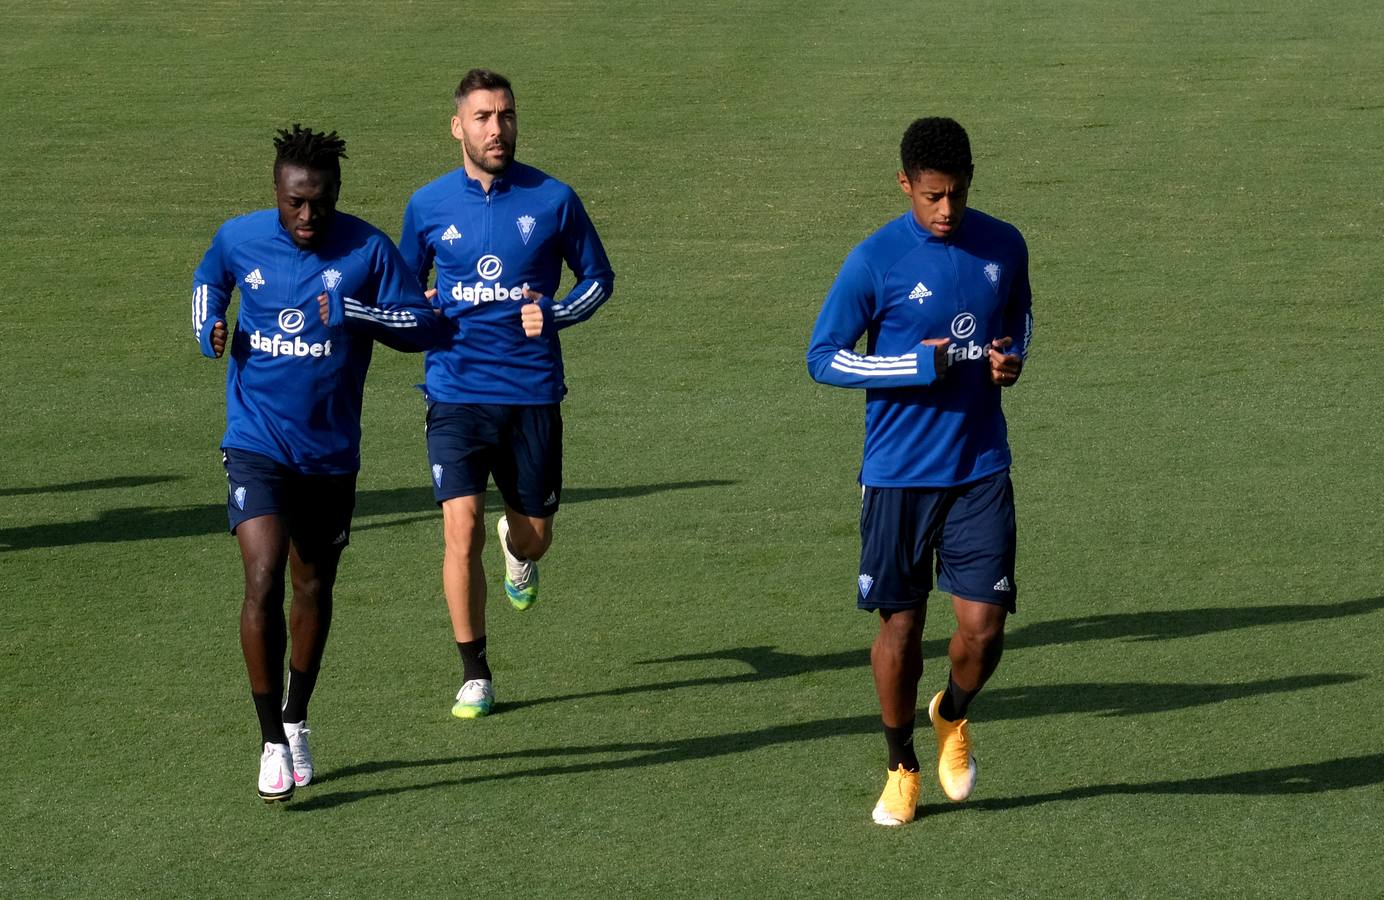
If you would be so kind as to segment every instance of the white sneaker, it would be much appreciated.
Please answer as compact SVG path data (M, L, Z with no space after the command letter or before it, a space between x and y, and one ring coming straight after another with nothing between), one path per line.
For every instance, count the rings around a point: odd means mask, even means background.
M261 758L258 785L258 795L266 801L284 801L290 799L293 793L295 781L292 759L288 745L266 742Z
M488 714L493 706L494 694L492 683L490 679L473 679L465 682L456 695L456 701L451 711L452 715L458 718L466 719L482 717Z
M538 570L534 561L517 557L512 551L508 540L509 526L506 515L501 514L497 523L497 530L504 556L506 567L504 586L508 598L516 610L525 611L538 600Z
M283 723L283 727L288 740L292 762L295 785L301 787L308 785L313 778L313 761L307 738L310 731L305 720L297 723Z

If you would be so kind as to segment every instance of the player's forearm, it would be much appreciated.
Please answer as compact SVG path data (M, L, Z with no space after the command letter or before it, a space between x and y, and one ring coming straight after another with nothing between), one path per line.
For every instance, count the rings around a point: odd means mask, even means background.
M553 322L560 329L588 320L608 300L613 290L613 275L597 278L588 278L581 281L560 301L552 306Z
M934 355L929 347L927 352L915 352L894 356L860 355L847 349L828 346L815 346L809 349L807 360L810 374L817 382L838 387L870 389L926 386L936 382L938 375L935 368Z
M427 306L405 305L383 308L363 304L353 298L343 298L344 322L349 331L369 337L393 349L405 352L417 352L446 345L451 339L453 329L450 321Z
M1006 316L1004 323L1005 335L1013 339L1013 343L1006 352L1017 354L1022 359L1026 359L1031 344L1033 331L1033 318L1031 312L1027 310L1018 315Z
M213 329L216 322L224 320L227 303L225 298L212 291L212 285L205 283L195 283L192 298L192 319L194 338L198 341L201 353L209 358L217 358L217 353L212 342Z

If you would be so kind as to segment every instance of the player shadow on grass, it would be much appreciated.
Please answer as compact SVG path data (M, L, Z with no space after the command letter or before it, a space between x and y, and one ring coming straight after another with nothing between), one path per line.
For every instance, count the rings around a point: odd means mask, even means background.
M1175 638L1204 635L1256 626L1295 623L1367 614L1384 608L1384 595L1334 603L1277 604L1241 607L1214 607L1179 610L1152 610L1130 613L1116 613L1039 622L1008 630L1005 641L1006 649L1052 646L1095 640L1159 641Z
M1006 637L1007 651L1088 641L1120 640L1164 640L1258 626L1286 624L1363 615L1384 609L1384 595L1330 604L1284 604L1237 608L1211 608L1170 611L1154 611L1082 617L1044 622L1013 629ZM827 654L806 655L781 652L771 646L752 646L636 661L639 666L724 660L749 666L749 671L692 677L516 701L504 705L508 709L602 697L615 697L685 688L736 685L797 676L815 672L868 667L868 647ZM947 638L924 641L924 658L938 659L946 656Z
M430 487L423 486L359 492L355 514L357 520L365 517L414 513L401 518L382 522L354 522L353 533L379 528L419 522L440 522L440 515ZM563 505L603 500L639 497L671 491L729 486L737 483L732 480L716 479L703 479L689 481L617 487L565 487L560 500ZM486 513L496 514L503 510L505 504L493 486L486 494Z
M1117 717L1167 712L1263 695L1355 683L1366 676L1347 673L1322 673L1225 684L1205 683L1103 682L1017 687L991 687L984 691L977 703L979 720L994 721L1078 713ZM776 653L770 648L760 647L673 659L731 658L731 653L762 660L772 659L781 664L784 657L790 659L789 665L726 676L712 676L586 692L528 701L523 700L500 703L495 706L496 715L543 703L611 697L686 687L716 687L757 682L837 668L868 664L868 656L856 652L815 657ZM836 664L851 657L850 666Z
M89 480L42 486L16 487L0 487L0 497L8 497L55 493L66 493L120 488L139 487L172 481L180 480L185 476L177 475L148 475L144 476L122 476Z
M289 808L304 811L335 807L362 800L436 789L540 777L562 776L669 765L760 750L786 744L879 733L878 717L874 714L776 726L751 731L660 741L634 741L605 744L559 746L417 760L387 760L362 763L320 773L310 794ZM996 810L1024 807L1049 802L1125 794L1243 794L1252 795L1309 793L1358 787L1384 782L1384 753L1346 759L1194 779L1093 785L1022 797L973 800L961 808ZM318 791L326 784L402 769L469 768L510 761L531 762L545 760L552 762L388 787ZM1156 686L1162 691L1190 687L1200 693L1201 686ZM606 757L618 754L618 759L591 759L563 762L577 757ZM1050 689L1070 696L1072 685ZM1307 682L1341 676L1308 676Z
M93 520L0 528L0 552L99 543L113 543L178 538L223 533L228 529L224 504L183 507L126 507L103 511ZM429 487L364 490L357 494L356 519L417 513L378 522L355 522L352 533L422 521L441 521ZM733 485L734 481L711 479L618 487L567 488L561 500L567 504L626 497L638 497L661 492ZM45 490L81 490L114 487L134 487L173 479L179 476L130 476L56 486ZM494 513L503 505L493 490L488 497L487 508Z
M1084 800L1113 796L1162 794L1171 795L1206 795L1267 796L1320 793L1364 787L1384 783L1384 752L1321 762L1282 766L1273 768L1188 779L1145 782L1129 782L1082 786L1062 790L1016 797L972 800L962 804L930 804L924 806L923 816L962 810L999 811L1026 808L1054 802Z

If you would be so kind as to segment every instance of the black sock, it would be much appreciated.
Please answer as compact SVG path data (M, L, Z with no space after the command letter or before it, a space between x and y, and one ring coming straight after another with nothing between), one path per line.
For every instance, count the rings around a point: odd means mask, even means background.
M920 765L915 752L913 742L914 720L910 720L905 725L897 727L883 726L889 753L888 769L892 771L902 765L907 771L916 772L920 770Z
M486 655L486 637L482 636L470 642L456 642L462 660L463 674L463 681L478 679L490 680L492 677Z
M280 697L273 694L258 694L252 693L252 697L261 728L262 742L269 743L287 744L287 739L283 727L281 716Z
M943 719L949 722L955 722L965 718L968 710L969 704L979 691L966 691L959 688L949 676L948 685L939 704L938 713Z
M308 703L315 687L317 672L306 673L298 671L290 665L288 682L287 695L282 712L282 720L291 724L306 721Z

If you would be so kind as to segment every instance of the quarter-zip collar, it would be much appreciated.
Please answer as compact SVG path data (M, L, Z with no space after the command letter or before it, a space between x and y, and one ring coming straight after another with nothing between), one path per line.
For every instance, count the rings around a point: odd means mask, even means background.
M967 223L964 215L960 226L956 228L954 234L947 238L939 238L919 223L914 213L910 210L903 215L913 233L923 242L929 242L945 246L957 244L965 233Z

